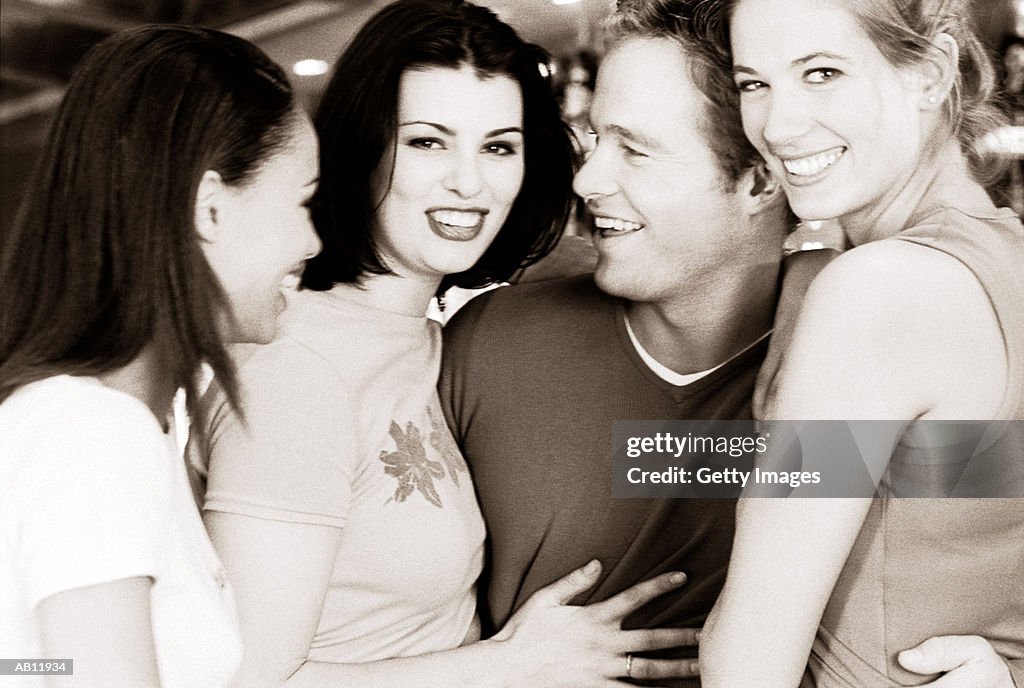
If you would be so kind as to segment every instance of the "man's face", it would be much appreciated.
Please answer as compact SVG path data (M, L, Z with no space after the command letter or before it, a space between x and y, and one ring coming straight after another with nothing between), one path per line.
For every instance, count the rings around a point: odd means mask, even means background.
M751 225L737 191L728 191L729 184L706 140L702 120L705 100L690 79L683 50L671 40L639 38L625 40L610 51L600 67L590 118L598 142L574 181L574 190L585 199L594 219L594 239L599 255L595 278L602 291L637 302L669 303L683 292L689 296L720 275L720 270L751 254Z

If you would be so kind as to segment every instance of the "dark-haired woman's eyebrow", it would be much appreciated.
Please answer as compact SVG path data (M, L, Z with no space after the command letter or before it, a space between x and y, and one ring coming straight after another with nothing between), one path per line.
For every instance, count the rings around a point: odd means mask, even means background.
M449 128L441 124L422 120L415 120L411 121L407 121L399 123L399 127L404 127L414 125L424 125L429 126L438 130L444 134L450 136L454 135L454 132Z
M485 138L489 138L494 137L501 136L509 133L522 134L522 128L517 126L507 127L498 129L488 132L485 136Z
M415 125L422 125L429 126L436 129L447 136L455 136L455 132L448 127L439 123L420 120L400 122L399 127ZM509 133L517 133L522 134L522 128L518 126L512 126L500 128L489 132L484 136L487 138L498 136Z

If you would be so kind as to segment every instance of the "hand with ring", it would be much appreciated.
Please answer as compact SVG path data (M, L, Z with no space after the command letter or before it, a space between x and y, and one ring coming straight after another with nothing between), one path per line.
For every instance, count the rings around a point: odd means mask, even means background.
M604 601L584 606L567 604L576 595L594 585L599 578L600 562L593 562L536 592L495 637L485 642L500 650L501 675L512 677L511 685L542 686L553 688L587 686L623 686L622 678L641 679L685 678L695 676L699 671L696 660L648 658L636 654L667 648L696 645L700 630L689 628L669 628L622 630L621 625L624 618L654 598L677 588L687 580L682 572L669 572L639 583Z

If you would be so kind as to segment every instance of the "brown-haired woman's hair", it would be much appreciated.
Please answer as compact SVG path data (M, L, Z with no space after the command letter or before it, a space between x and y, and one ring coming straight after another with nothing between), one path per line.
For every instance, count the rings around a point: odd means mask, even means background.
M0 245L0 402L20 386L55 374L96 375L128 365L146 346L154 345L161 364L186 391L190 406L196 402L196 380L201 362L209 362L234 404L237 399L234 371L217 325L219 317L230 314L227 298L204 256L194 224L195 197L204 171L216 170L228 185L243 185L265 161L287 143L295 102L284 73L256 47L239 38L205 28L151 25L116 34L94 47L78 67L53 122L46 146L12 228L5 230Z
M944 105L950 133L957 138L974 177L982 185L1001 177L1007 161L978 152L977 142L987 133L1006 123L1006 119L995 101L996 74L988 52L980 40L973 24L968 0L835 0L852 14L878 49L895 68L912 67L931 61L943 59L933 41L942 32L956 40L959 50L957 70L951 91ZM698 0L696 15L698 30L724 56L730 56L728 23L733 9L740 0Z

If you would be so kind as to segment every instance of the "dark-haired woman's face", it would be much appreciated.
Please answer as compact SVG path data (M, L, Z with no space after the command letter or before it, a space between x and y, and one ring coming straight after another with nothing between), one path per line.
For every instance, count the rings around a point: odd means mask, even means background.
M741 93L741 107L745 133L783 183L792 208L803 219L831 219L886 206L888 195L901 189L920 160L924 137L922 113L929 106L915 73L895 68L887 61L850 11L831 0L740 0L731 18L731 31L735 81Z
M477 262L501 228L521 187L524 169L523 109L520 86L507 75L481 79L468 67L457 69L435 67L405 71L400 83L396 138L393 158L386 157L381 166L378 192L383 198L378 211L377 243L388 266L398 275L439 281L444 275L465 271Z

